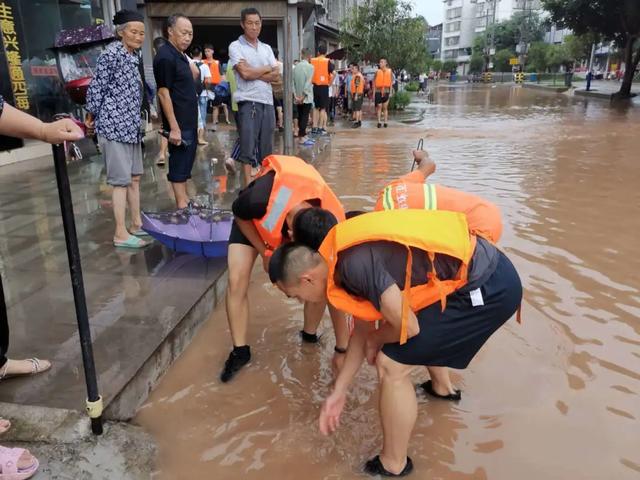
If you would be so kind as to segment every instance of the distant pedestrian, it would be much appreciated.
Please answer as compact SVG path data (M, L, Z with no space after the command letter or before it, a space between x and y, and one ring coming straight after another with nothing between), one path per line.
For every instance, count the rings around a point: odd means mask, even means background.
M158 89L158 95L162 109L163 128L169 134L169 171L167 177L172 186L177 208L184 209L189 203L185 182L190 179L197 147L198 103L196 84L200 77L200 71L189 59L185 53L193 40L193 28L189 19L181 14L173 14L167 20L168 43L161 47L154 60L154 73Z
M216 131L217 126L219 119L219 109L221 105L223 105L221 99L217 99L215 93L216 88L222 81L222 70L219 60L215 59L214 56L215 51L212 44L204 44L204 57L203 62L208 66L211 76L211 77L208 87L208 97L212 106L212 115L213 125L212 130ZM228 124L229 122L228 111L225 106L222 106L225 112L225 118Z
M208 143L204 137L206 129L207 119L207 109L209 98L209 94L212 76L209 67L202 59L202 50L197 46L192 49L192 60L194 61L200 72L199 82L197 79L196 91L198 94L199 118L198 129L198 145L207 145Z
M282 79L283 73L283 63L279 59L279 52L277 48L272 48L274 56L278 65L278 71L280 75L280 80L272 83L272 87L276 117L276 124L279 131L284 131L284 114L283 110L284 104L284 87Z
M359 128L362 124L362 108L364 97L364 88L365 80L361 72L357 63L351 65L351 81L349 85L349 91L351 98L351 103L354 117L353 118L354 122L352 126L354 128Z
M314 141L307 136L306 132L309 119L309 115L313 106L314 99L312 79L314 73L314 69L310 62L312 55L309 49L303 48L301 52L301 61L297 64L293 70L293 78L294 102L297 108L298 130L299 143L308 146L313 145Z
M384 125L385 129L387 127L388 117L388 105L391 94L394 81L392 71L388 67L386 59L381 58L379 62L379 68L375 75L373 86L374 99L377 116L377 127L380 128Z
M340 85L340 76L338 72L334 70L330 76L331 78L331 82L329 86L329 101L328 120L332 126L335 120L335 114L338 101Z
M262 17L256 8L246 8L241 11L241 27L245 33L229 45L229 61L236 74L237 89L233 98L238 104L238 127L240 142L240 155L238 159L243 165L245 176L245 185L249 184L252 178L257 172L262 159L273 152L273 135L275 128L275 116L273 104L273 93L271 84L280 80L279 67L271 48L258 39L262 26ZM256 147L260 153L256 157Z
M141 229L142 223L140 212L140 178L143 173L143 156L141 146L141 115L143 88L142 80L138 66L139 58L136 51L142 47L145 34L144 18L139 12L120 10L113 19L120 41L110 44L99 57L93 79L88 89L86 106L87 114L85 123L90 133L96 131L99 143L106 165L107 183L113 187L112 196L115 231L112 241L116 247L143 248L149 243L138 237L148 235ZM131 219L130 232L126 226L126 209L128 203Z
M312 80L314 97L313 124L312 133L317 135L326 134L326 129L328 117L327 113L329 105L329 86L331 82L331 75L335 67L333 63L326 57L327 49L326 44L321 44L318 48L318 56L311 59L311 63L314 68L314 75Z
M156 164L161 167L166 164L168 148L168 141L166 137L160 135L160 147L158 155L156 159ZM153 46L152 49L154 57L162 46L166 44L167 40L163 37L156 37L153 42ZM156 87L156 95L157 93L157 85Z

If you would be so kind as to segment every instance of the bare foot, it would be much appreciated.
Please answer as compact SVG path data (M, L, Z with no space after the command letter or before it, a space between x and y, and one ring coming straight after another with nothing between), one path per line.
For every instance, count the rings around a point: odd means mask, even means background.
M35 358L32 359L16 360L8 359L6 363L2 369L0 369L0 379L7 377L24 375L28 375L45 372L51 368L51 363L47 360L42 360Z
M25 470L30 468L35 462L35 458L29 451L25 449L24 451L18 459L17 464L18 470ZM9 450L8 448L0 446L0 458L4 457L3 456L3 449ZM2 474L2 465L0 462L0 474Z
M11 422L8 420L1 418L0 419L0 434L4 433L9 430L11 426Z

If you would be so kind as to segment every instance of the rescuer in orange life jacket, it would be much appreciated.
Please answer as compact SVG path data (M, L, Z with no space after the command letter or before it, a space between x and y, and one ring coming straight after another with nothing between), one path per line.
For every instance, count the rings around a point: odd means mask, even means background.
M228 259L228 286L226 294L226 309L233 343L233 347L220 376L221 382L228 382L251 358L250 347L247 342L247 333L249 318L248 288L252 269L257 256L261 255L266 271L272 251L291 238L291 225L296 214L303 209L318 206L328 209L339 219L344 219L344 210L338 199L314 167L299 158L279 155L269 155L263 162L259 176L242 191L232 205L234 220L229 240ZM316 332L326 306L326 299L316 302L306 302L304 309L304 327L301 333L303 341L314 343L318 340ZM329 307L336 337L336 353L333 364L336 371L340 365L348 342L349 334L344 314Z
M323 240L317 251L299 243L286 244L275 252L270 267L270 277L289 296L305 301L319 301L325 298L337 309L353 315L356 320L344 363L331 394L322 407L319 424L322 434L333 433L338 426L349 386L365 358L377 367L380 387L380 414L383 431L382 453L365 463L365 472L374 475L402 476L412 472L413 464L407 453L409 440L417 415L417 402L410 375L414 366L465 368L489 337L516 312L521 302L522 288L518 274L508 258L488 240L470 232L466 216L459 212L408 209L381 211L363 214L340 223L326 210L314 208L302 212L297 218L308 227L307 238L319 238ZM455 393L449 384L449 394L456 399ZM379 329L375 328L375 320L382 320Z

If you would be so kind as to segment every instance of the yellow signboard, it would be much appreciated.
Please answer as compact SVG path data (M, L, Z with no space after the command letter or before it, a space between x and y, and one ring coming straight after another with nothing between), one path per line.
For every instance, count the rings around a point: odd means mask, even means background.
M509 64L512 65L518 65L519 63L519 61L517 57L512 57L511 59L510 57Z

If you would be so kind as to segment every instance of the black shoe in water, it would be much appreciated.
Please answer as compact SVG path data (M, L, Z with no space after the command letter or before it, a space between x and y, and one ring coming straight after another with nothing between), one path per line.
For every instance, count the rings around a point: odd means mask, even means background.
M407 457L407 461L405 466L403 470L398 474L394 474L386 470L383 465L378 455L365 463L364 472L368 474L373 476L392 477L403 477L409 474L413 471L413 463L410 457Z
M221 372L220 379L223 383L229 382L241 368L247 364L251 358L250 349L249 345L244 347L234 347L234 351L233 349L225 363L223 371Z
M382 124L380 123L378 123L377 126L377 128L381 128Z
M387 128L388 127L387 123L385 123L383 124L384 128Z
M302 339L304 343L318 343L319 339L318 335L314 333L315 334L312 334L308 333L303 330L300 330L300 334Z

